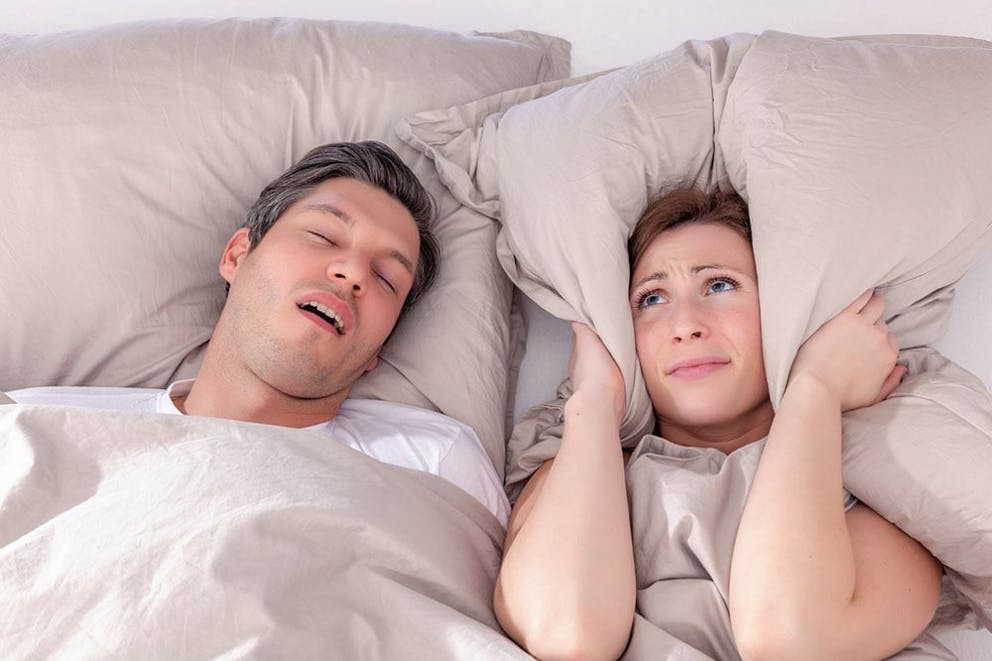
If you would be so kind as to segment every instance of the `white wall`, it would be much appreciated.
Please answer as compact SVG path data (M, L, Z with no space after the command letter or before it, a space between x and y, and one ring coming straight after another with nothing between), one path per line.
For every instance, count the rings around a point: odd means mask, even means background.
M689 38L709 38L733 32L757 32L770 29L820 36L881 33L918 33L951 34L992 39L992 3L988 0L956 0L940 3L900 0L838 0L832 3L807 0L631 0L623 3L609 0L505 0L496 3L477 0L353 0L349 2L318 0L80 0L0 0L0 32L41 32L79 28L101 23L148 18L204 16L210 17L283 15L344 20L372 20L407 23L460 31L496 31L524 28L555 34L573 41L574 72L578 74L622 65L667 49Z
M347 3L324 0L168 0L40 0L36 2L0 0L0 32L17 33L47 32L82 28L109 22L165 17L292 16L344 20L371 20L406 23L457 31L501 31L524 28L562 36L573 43L573 73L580 74L618 66L664 51L691 37L706 39L733 32L759 32L770 29L820 36L890 33L956 34L992 40L992 0L956 0L940 3L899 0L838 0L832 3L809 0L632 0L622 3L610 0L505 0L498 2L455 0L353 0ZM992 320L992 253L962 281L948 338L938 346L950 357L975 372L988 383L992 383L992 353L989 342ZM569 346L567 326L531 305L525 309L532 325L528 361L524 363L517 401L519 411L526 405L549 398L564 372ZM992 660L992 635L987 632L956 632L944 637L964 661ZM533 356L541 356L541 365L535 364Z

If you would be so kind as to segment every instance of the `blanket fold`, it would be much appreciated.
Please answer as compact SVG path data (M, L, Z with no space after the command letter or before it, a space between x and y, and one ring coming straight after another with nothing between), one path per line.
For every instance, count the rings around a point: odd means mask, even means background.
M503 528L476 499L439 477L379 463L316 432L206 418L21 405L0 406L0 602L0 642L8 658L105 657L156 659L232 657L289 658L527 658L501 631L491 610L491 595L500 560Z

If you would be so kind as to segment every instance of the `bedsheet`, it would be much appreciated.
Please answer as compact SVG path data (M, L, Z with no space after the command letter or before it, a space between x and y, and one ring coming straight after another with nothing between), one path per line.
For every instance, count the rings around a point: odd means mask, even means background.
M382 464L314 432L217 419L9 404L0 406L0 604L0 640L4 658L221 658L364 659L400 658L469 659L529 658L502 634L491 610L492 588L500 561L503 530L496 519L471 496L436 476Z

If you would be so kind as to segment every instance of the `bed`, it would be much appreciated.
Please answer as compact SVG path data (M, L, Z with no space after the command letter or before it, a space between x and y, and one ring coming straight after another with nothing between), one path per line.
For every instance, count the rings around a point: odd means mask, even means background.
M808 167L828 165L826 187L851 187L851 161L838 159L836 125L775 125L768 104L801 103L820 76L854 85L823 64L872 62L891 86L860 82L876 94L903 94L930 171L911 167L914 151L899 154L918 194L894 201L875 157L902 137L865 129L858 171L876 178L876 192L859 203L864 216L886 219L875 232L851 223L791 246L784 260L776 239L755 243L779 299L802 302L791 310L763 309L778 348L767 360L773 393L779 393L795 346L851 291L867 282L885 286L902 343L920 378L898 405L916 412L922 400L937 404L903 420L898 438L915 438L924 418L951 437L940 457L956 480L926 481L936 456L924 440L914 440L913 453L873 439L879 420L854 416L846 423L852 449L845 461L860 497L919 535L950 568L939 624L901 658L987 658L992 652L992 524L987 489L992 424L989 281L992 276L992 207L984 190L992 108L987 90L992 49L986 41L937 37L821 39L742 25L708 29L703 40L640 41L645 50L630 56L598 53L594 35L560 33L538 14L472 23L486 34L392 24L301 19L183 19L103 26L23 24L22 32L86 26L72 33L4 36L0 44L0 112L4 149L1 303L11 314L3 332L0 391L49 384L153 386L193 374L224 296L214 267L220 248L261 186L316 143L377 137L395 147L437 198L445 268L438 283L391 338L380 367L360 383L356 394L439 410L472 426L512 492L554 446L555 404L526 411L555 396L568 352L567 318L584 319L601 330L636 394L637 373L608 295L626 275L620 271L590 290L589 274L612 264L632 211L673 172L745 189L768 237L782 236L780 207L804 208L817 228L837 210L817 202ZM240 422L0 405L0 584L7 610L0 618L1 645L11 657L232 658L527 658L500 630L489 605L502 545L502 527L477 501L440 478L386 466L303 434ZM637 624L628 658L721 658L719 634L679 637L648 616ZM600 186L600 243L581 270L556 218L567 216L576 182ZM589 147L560 126L583 126L586 140L614 139L642 156L602 149L604 161L584 171L577 152ZM687 95L639 124L616 114L612 99L654 108L671 101L673 88ZM787 173L773 157L788 139L825 145L826 152L794 154ZM650 417L634 393L624 431L634 439ZM866 240L849 264L832 258L856 230ZM909 467L895 487L878 466L905 455ZM939 30L825 26L818 34ZM987 38L964 15L952 34ZM389 19L456 29L443 21L419 21L395 8ZM803 280L784 277L809 264L819 266ZM938 227L917 220L939 214L949 219ZM582 176L553 178L567 163ZM672 128L658 116L692 122Z

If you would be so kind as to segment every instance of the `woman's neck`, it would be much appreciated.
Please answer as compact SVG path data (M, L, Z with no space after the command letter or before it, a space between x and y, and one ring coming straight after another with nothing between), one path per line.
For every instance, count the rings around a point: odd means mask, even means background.
M685 446L714 448L727 454L756 441L763 439L768 435L774 414L770 400L765 401L733 419L715 423L695 426L681 424L658 415L660 435L671 442Z

